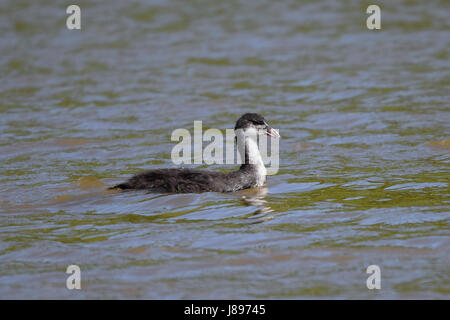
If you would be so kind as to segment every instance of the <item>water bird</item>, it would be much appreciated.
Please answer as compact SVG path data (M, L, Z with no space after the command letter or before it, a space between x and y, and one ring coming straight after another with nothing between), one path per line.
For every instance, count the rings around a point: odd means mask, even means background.
M279 133L269 126L263 116L256 113L246 113L240 117L237 121L234 129L236 134L238 150L241 154L242 164L238 170L226 173L202 170L196 170L184 168L177 168L157 169L148 171L135 175L125 182L108 189L133 190L147 190L154 192L187 193L212 192L233 192L265 185L267 172L265 167L258 147L257 136L262 134L278 138L280 137Z

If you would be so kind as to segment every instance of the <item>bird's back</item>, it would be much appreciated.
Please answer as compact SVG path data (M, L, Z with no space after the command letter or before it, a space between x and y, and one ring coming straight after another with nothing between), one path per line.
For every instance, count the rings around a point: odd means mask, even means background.
M229 191L227 185L227 175L220 172L215 172L186 169L158 169L144 172L134 176L124 183L115 186L111 189L144 189L156 192L192 193L212 191L223 192Z

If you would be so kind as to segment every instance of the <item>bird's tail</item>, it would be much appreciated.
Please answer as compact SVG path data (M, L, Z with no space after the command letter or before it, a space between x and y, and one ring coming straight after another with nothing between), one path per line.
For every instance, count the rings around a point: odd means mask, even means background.
M132 187L128 184L126 183L122 183L120 184L119 184L109 188L107 189L110 190L120 189L122 190L129 189Z

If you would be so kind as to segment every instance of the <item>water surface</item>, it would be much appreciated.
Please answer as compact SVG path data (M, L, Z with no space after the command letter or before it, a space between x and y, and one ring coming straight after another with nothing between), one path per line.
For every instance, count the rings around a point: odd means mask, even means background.
M65 3L58 1L3 1L0 5L0 271L0 298L65 298L149 298L154 299L183 298L272 298L276 299L347 298L407 298L446 299L450 298L449 256L450 72L449 54L450 42L449 3L444 1L378 1L382 9L382 31L370 31L365 27L366 5L356 1L208 1L140 1L76 2L82 9L82 31L68 31L65 26ZM170 133L177 128L193 129L193 120L202 120L205 128L232 128L237 118L245 112L261 112L281 134L279 174L268 177L268 187L231 194L210 193L169 195L140 192L105 192L105 188L143 170L172 166ZM81 266L82 290L66 290L66 269L69 264ZM381 266L381 290L366 289L366 267L373 264ZM219 165L216 170L232 170L233 166Z

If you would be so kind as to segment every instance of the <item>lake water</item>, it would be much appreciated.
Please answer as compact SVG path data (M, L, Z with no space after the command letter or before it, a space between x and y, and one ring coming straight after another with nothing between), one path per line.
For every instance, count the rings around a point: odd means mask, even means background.
M0 3L0 299L90 298L211 299L267 298L280 299L344 299L450 298L450 192L449 183L450 147L450 26L448 1L377 1L381 8L382 30L366 29L367 4L356 1L138 1L76 2L81 8L81 31L66 29L66 1L12 1ZM281 133L279 174L268 177L267 187L230 194L149 194L145 192L109 192L104 189L144 170L175 166L170 159L172 131L180 127L192 130L194 120L202 120L204 128L232 129L237 118L245 112L260 112ZM82 290L67 290L65 269L73 263L81 268ZM381 290L367 290L367 266L378 265L381 270ZM236 167L216 164L212 169L226 171Z

